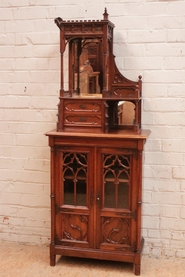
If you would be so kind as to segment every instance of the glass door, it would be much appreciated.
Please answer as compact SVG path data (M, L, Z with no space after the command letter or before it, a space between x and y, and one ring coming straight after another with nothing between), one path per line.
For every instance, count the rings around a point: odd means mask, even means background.
M93 188L93 174L89 169L93 170L93 165L90 165L90 161L93 161L93 153L90 149L83 147L83 150L79 147L72 147L59 147L56 154L57 156L56 161L57 159L56 165L60 168L56 171L60 173L56 177L56 217L58 218L56 227L57 239L59 244L76 247L92 247L93 241L93 229L88 227L93 223L93 204L92 200Z
M121 150L101 148L103 149L99 149L98 159L99 163L98 166L100 170L97 185L98 198L99 200L97 204L97 227L99 235L97 239L97 248L108 250L117 250L130 251L135 247L136 211L136 198L137 186L133 186L134 181L133 178L134 164L136 161L132 152Z

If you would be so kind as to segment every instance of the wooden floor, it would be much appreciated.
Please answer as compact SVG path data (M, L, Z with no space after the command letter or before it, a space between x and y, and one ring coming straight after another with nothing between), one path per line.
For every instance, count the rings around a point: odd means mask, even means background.
M37 246L23 245L15 243L0 242L0 276L3 277L57 277L99 277L97 276L106 277L126 277L135 276L133 273L133 268L131 264L116 262L94 260L62 257L58 256L56 267L49 267L49 246ZM152 258L144 256L142 258L141 277L185 277L185 259Z

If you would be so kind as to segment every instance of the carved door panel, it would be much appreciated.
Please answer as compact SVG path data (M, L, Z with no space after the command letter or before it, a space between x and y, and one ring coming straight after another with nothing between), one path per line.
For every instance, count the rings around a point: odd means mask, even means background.
M98 149L98 166L99 170L97 185L97 234L98 234L96 247L105 250L128 251L134 251L136 246L136 219L137 197L137 156L134 152L127 150L105 149Z
M84 247L86 248L93 247L93 229L89 226L92 226L93 222L93 164L89 164L93 159L94 154L91 148L72 147L68 146L66 147L58 147L56 150L56 170L56 185L55 183L56 191L56 243L63 245L77 247Z

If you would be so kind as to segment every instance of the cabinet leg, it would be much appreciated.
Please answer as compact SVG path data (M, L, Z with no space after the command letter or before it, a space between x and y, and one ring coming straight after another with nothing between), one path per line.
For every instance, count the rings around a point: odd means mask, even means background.
M134 270L135 268L135 275L138 276L140 275L140 264L136 264L133 266L135 266Z
M50 255L50 266L55 266L56 262L56 255Z
M50 266L55 266L56 262L56 257L54 249L54 247L51 243L50 248Z

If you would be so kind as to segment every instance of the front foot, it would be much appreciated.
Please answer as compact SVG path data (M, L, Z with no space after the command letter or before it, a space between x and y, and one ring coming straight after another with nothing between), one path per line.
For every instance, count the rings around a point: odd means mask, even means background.
M54 244L51 243L50 246L50 266L55 266L56 262L56 257L55 253Z
M135 271L134 269L135 272L134 272L136 276L139 276L140 274L140 264L135 264L135 269L134 267Z
M55 266L56 262L56 255L50 255L50 266Z

